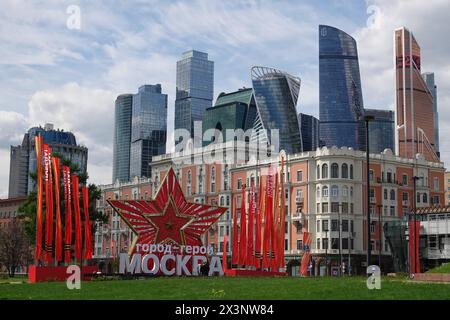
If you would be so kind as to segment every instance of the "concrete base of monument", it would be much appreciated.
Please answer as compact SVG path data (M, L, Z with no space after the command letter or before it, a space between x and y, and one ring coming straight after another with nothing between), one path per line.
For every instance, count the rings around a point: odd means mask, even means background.
M287 276L287 273L285 272L266 271L256 270L235 269L234 269L229 269L225 271L225 276L235 277L236 276L240 276L259 277L283 277Z
M28 279L29 283L43 282L54 281L66 281L71 274L72 273L68 274L67 271L68 266L40 266L33 265L29 266ZM92 277L97 274L99 270L98 266L82 266L81 269L82 276L82 280L87 281L91 280Z

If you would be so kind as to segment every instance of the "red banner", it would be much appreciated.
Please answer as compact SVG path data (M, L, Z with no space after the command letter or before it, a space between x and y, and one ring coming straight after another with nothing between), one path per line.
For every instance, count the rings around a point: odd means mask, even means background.
M235 197L234 199L234 205L233 224L233 229L232 258L232 264L234 267L238 265L239 256L238 253L239 249L238 244L238 234L237 215L237 201Z
M420 259L419 254L420 248L420 221L416 221L416 237L414 237L414 221L409 221L409 237L410 267L411 273L420 273ZM415 247L414 239L416 239L416 245ZM416 259L413 259L415 255ZM414 256L414 252L415 250L415 254ZM416 266L415 264L416 261Z
M245 267L246 263L247 253L247 248L246 233L247 235L246 221L247 217L246 216L246 206L245 185L242 186L241 195L241 204L240 225L240 229L239 250L239 265Z
M271 265L272 271L278 271L278 260L279 228L279 179L278 172L276 172L275 177L275 188L274 213L272 227L271 247L272 267Z
M223 246L222 264L222 265L224 273L227 271L227 249L228 241L228 237L225 233L224 237Z
M308 271L308 267L310 263L310 256L311 238L311 234L308 232L304 231L303 234L303 253L301 261L301 273L303 276L307 276Z
M55 191L56 213L56 228L55 251L55 261L59 263L62 259L62 226L61 222L60 203L60 159L55 157L52 158L53 169L55 184Z
M88 187L84 186L82 189L83 199L83 204L85 223L85 228L84 255L84 259L87 260L91 259L93 255L92 239L91 234L90 218L89 213L89 200Z
M45 183L46 203L46 225L45 248L45 260L49 265L52 260L52 255L53 233L53 207L52 190L51 167L51 148L45 143L43 147L44 153L44 179Z
M286 216L285 207L285 185L284 164L284 158L282 155L281 160L281 214L281 219L280 223L281 229L280 233L279 254L278 262L279 264L279 268L284 268L285 266L284 247L285 249L285 220Z
M270 248L270 244L272 229L273 200L273 174L271 164L269 167L269 173L267 177L266 185L266 189L265 198L266 196L265 205L264 232L263 235L263 263L262 267L266 269L270 267L270 259L271 253Z
M249 208L248 229L248 233L247 238L248 242L247 247L247 265L250 266L255 266L254 249L254 244L253 246L254 238L254 219L256 207L255 194L255 189L253 179L249 196Z
M79 180L77 175L73 174L72 177L72 189L74 206L75 222L75 259L81 262L82 256L82 239L81 216L80 212L79 191Z
M66 263L70 263L71 259L72 231L72 223L71 194L71 177L70 168L67 166L63 166L63 181L64 187L65 209L65 231L64 254L64 260Z
M258 201L259 201L258 205L258 209L256 212L256 230L255 251L256 267L258 271L261 267L261 247L262 243L261 238L262 218L264 210L264 199L263 195L264 191L263 182L263 177L264 176L260 175Z
M36 222L37 226L36 239L36 243L35 260L40 262L42 253L42 222L43 192L42 169L42 137L43 136L39 135L35 137L35 146L37 165L37 215Z

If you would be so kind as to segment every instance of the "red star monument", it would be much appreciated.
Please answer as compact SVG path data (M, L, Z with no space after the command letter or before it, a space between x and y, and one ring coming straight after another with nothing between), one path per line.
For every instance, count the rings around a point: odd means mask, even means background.
M143 244L160 244L202 246L201 237L218 219L228 208L187 202L172 168L170 168L159 188L154 200L108 200L108 202L127 224L137 236L129 253L134 253L136 243Z

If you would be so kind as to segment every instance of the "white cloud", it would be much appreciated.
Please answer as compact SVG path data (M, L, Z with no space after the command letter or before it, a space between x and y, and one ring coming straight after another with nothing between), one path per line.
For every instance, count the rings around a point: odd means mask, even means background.
M8 149L0 149L0 163L2 164L0 167L0 199L5 198L8 196L9 181L9 171L10 153Z
M24 131L27 127L27 120L25 116L20 113L15 112L11 111L4 111L0 110L0 148L4 148L9 147L10 144L19 144L22 139Z

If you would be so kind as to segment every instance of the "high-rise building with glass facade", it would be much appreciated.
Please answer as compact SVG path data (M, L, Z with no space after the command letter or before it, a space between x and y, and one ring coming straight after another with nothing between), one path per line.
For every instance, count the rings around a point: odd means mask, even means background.
M30 173L35 173L37 169L37 165L35 149L35 137L40 134L43 138L43 143L48 144L51 148L53 153L69 161L79 168L79 174L87 174L88 149L83 146L77 145L74 133L54 129L53 124L45 124L45 127L32 127L25 134L21 145L15 146L11 146L10 163L9 190L9 198L14 197L25 196L30 193L36 191L36 185L35 180L31 178Z
M433 98L433 109L434 131L434 140L435 150L438 156L440 156L439 145L439 116L437 102L437 87L435 83L435 78L434 73L430 72L427 72L422 74L422 76Z
M256 115L256 106L252 88L245 88L229 93L221 93L218 97L214 107L208 108L204 114L203 118L202 127L204 133L209 129L216 129L222 133L222 141L227 141L231 139L231 137L227 136L227 130L231 130L242 129L244 132L253 128ZM204 147L214 141L219 141L214 135L211 141L203 141Z
M138 93L133 95L132 102L131 138L130 157L130 179L136 177L150 177L151 169L150 167L152 156L164 154L166 149L167 121L167 95L162 93L160 84L154 85L144 85L139 88Z
M123 94L118 96L115 102L114 138L113 145L113 174L112 178L113 184L117 179L121 182L125 182L130 180L130 154L131 138L132 116L132 108L133 94Z
M407 158L415 159L418 153L422 154L428 161L440 161L435 149L435 127L433 114L433 96L422 76L421 71L421 50L419 45L412 33L404 27L397 29L394 33L395 64L396 84L395 88L396 100L396 120L397 128L396 151L399 156Z
M302 141L297 116L296 106L299 94L301 82L299 78L282 71L273 68L256 66L251 68L251 75L257 110L254 126L254 133L251 138L252 143L267 143L279 148L279 150L284 150L288 153L296 153L302 151ZM274 132L274 130L278 130L278 141L271 141Z
M318 119L314 116L300 113L298 115L298 122L300 127L301 135L302 139L303 151L315 151L319 146L319 129L320 123Z
M356 41L349 35L343 31L333 27L324 25L319 25L319 81L320 111L320 139L323 146L351 147L356 150L365 150L365 133L364 122L359 120L364 114L357 46Z
M214 86L214 62L209 60L207 53L192 50L184 53L181 60L177 62L176 87L175 114L175 129L185 129L190 131L192 138L194 135L194 121L201 121L205 111L212 106Z
M365 115L374 117L374 120L369 123L369 153L382 153L386 149L395 150L395 119L394 112L389 110L365 109Z

